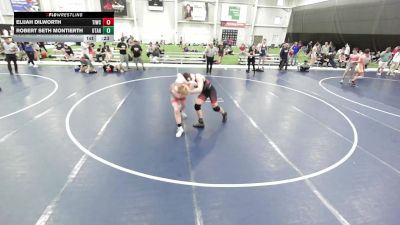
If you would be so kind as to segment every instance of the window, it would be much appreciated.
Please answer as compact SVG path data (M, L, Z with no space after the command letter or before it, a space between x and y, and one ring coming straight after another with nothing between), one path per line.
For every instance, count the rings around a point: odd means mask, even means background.
M283 6L284 4L284 0L277 0L277 6Z

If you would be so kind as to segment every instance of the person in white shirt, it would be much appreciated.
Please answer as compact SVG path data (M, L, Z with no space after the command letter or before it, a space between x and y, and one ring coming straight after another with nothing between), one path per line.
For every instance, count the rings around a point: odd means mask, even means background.
M388 75L393 75L394 77L395 73L394 75L395 70L399 68L400 60L400 52L397 52L393 57L391 63L389 71L387 74Z
M14 65L15 73L19 74L18 73L17 59L16 54L19 50L18 46L14 43L13 43L11 38L6 38L4 44L3 42L4 51L6 56L5 60L6 60L8 64L8 68L10 75L14 75L13 71L12 73L11 61L13 61Z
M206 73L207 73L211 74L212 68L212 66L214 62L214 57L217 53L217 50L211 42L205 50L204 54L206 58L206 65L207 63L206 69Z

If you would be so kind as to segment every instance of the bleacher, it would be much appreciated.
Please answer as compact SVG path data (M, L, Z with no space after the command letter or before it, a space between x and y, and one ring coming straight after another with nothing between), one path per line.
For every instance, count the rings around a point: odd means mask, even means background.
M264 65L270 66L271 65L279 65L280 59L279 55L275 54L268 54L264 62ZM247 55L239 55L239 64L242 65L247 65L247 61L248 57ZM258 63L259 59L259 54L256 54L255 57L256 64Z
M182 64L201 64L205 63L205 60L203 56L204 54L201 52L169 52L162 54L158 62L163 63Z

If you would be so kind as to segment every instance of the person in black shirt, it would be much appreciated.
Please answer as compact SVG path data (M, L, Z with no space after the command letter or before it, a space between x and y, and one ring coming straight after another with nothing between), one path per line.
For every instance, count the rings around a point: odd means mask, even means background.
M281 58L279 66L279 70L282 70L283 68L283 66L285 66L285 70L287 70L288 62L289 45L286 43L285 42L282 46L280 53L280 58Z
M129 69L129 57L127 53L127 49L128 47L126 43L125 43L123 38L120 39L122 40L118 43L117 47L120 53L120 62L123 63L125 62L126 64L127 69Z
M64 53L64 58L67 60L71 59L71 58L74 54L74 53L71 47L66 44L64 46L64 51L65 55Z
M252 65L254 73L255 71L255 59L256 51L257 49L255 44L254 44L249 48L248 53L248 58L247 62L248 60L247 66L248 64L248 69L246 71L248 74L250 70L250 62Z
M133 54L133 60L136 65L137 70L139 69L138 67L138 63L141 63L142 65L143 70L145 70L144 64L142 59L141 57L142 49L137 40L135 40L133 46L132 45L131 50Z

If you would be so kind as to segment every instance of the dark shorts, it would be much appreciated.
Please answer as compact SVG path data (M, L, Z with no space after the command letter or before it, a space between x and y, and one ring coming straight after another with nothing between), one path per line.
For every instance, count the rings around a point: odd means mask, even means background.
M198 97L199 98L203 100L204 101L206 101L208 97L209 98L210 98L212 104L218 103L217 102L217 93L215 88L211 84L211 87L207 89L202 91Z

